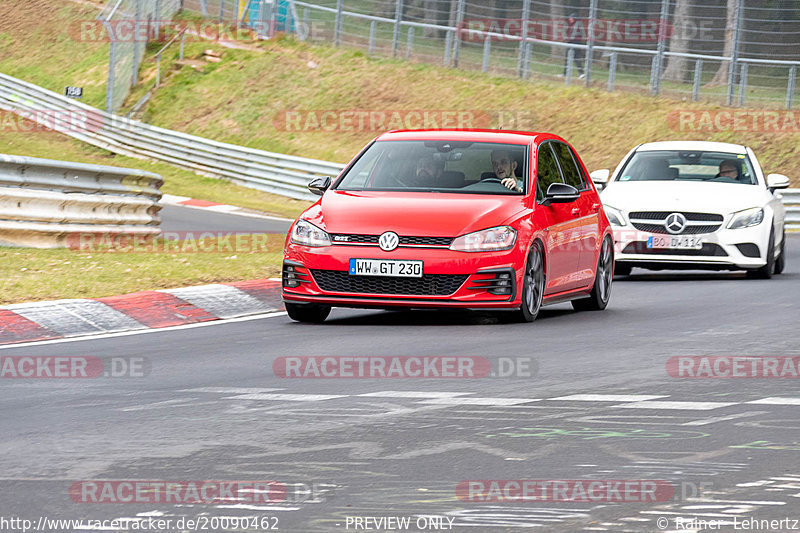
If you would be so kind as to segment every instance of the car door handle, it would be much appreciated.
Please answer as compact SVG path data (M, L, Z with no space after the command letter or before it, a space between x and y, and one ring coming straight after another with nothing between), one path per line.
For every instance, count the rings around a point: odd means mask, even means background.
M579 216L580 214L580 209L576 207L571 210L572 215L575 216Z

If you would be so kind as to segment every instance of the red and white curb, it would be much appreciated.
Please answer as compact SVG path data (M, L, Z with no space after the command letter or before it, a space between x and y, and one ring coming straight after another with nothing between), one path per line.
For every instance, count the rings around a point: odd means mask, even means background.
M164 194L159 202L164 205L176 206L203 210L248 217L291 222L292 219L262 214L241 207L213 202L212 201L195 199L188 197Z
M273 279L264 279L172 289L147 291L117 296L89 299L73 299L17 304L0 307L0 345L80 336L176 326L270 312L282 310L281 291L281 281Z

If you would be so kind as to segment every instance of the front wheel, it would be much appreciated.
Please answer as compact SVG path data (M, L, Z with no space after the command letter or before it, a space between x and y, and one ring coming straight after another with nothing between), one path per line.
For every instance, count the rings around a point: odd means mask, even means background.
M594 285L589 297L572 301L572 305L574 309L579 311L598 310L603 310L607 307L610 297L613 274L613 246L610 238L606 238L603 243L599 256Z
M542 301L545 288L545 279L543 254L538 244L534 244L529 253L525 268L521 297L521 307L516 313L516 319L520 322L531 322L535 320L541 308Z
M755 270L749 270L747 273L748 277L758 279L771 279L776 269L776 264L774 248L774 228L770 233L767 246L766 263L764 266Z
M776 258L774 272L776 274L782 274L785 268L785 261L786 263L785 254L785 241L786 243L785 232L782 235L782 239L778 257Z
M289 317L294 321L306 323L323 323L331 311L331 307L326 305L306 304L300 304L285 302L285 308Z

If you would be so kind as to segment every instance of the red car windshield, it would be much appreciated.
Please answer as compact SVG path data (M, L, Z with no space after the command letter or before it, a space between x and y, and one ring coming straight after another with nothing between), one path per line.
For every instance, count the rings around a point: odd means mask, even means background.
M336 190L381 190L392 191L405 190L419 192L446 192L480 194L503 194L522 195L527 191L527 145L478 142L437 140L433 141L377 141L366 150L336 186Z

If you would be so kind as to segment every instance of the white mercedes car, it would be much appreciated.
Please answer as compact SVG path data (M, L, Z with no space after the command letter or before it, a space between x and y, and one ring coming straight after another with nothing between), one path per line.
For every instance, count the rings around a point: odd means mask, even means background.
M607 169L592 172L592 179L602 191L600 196L614 231L616 244L616 274L627 275L635 267L657 270L679 269L746 270L750 277L769 278L783 271L785 265L784 208L776 190L789 187L789 178L780 174L770 174L765 177L753 151L747 147L735 144L693 141L670 141L639 145L628 153L611 175Z

